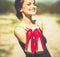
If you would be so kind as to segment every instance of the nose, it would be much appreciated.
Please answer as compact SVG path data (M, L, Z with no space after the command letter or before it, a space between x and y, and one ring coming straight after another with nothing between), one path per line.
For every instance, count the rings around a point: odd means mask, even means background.
M35 8L36 10L37 6L33 4L32 3L31 8Z
M30 5L33 7L36 7L36 5L34 4Z

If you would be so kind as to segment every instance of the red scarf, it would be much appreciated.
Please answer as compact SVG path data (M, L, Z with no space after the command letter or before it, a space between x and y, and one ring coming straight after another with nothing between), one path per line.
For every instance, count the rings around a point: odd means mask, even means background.
M44 49L44 45L42 39L42 35L39 29L35 29L33 32L32 29L29 29L26 33L26 40L25 49L27 50L30 39L31 39L31 50L33 54L37 49L38 51L38 38L40 38L40 42L43 49Z

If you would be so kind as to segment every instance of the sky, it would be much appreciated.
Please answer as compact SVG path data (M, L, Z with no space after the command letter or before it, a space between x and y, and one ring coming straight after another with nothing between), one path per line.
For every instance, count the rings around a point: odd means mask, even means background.
M36 0L38 3L38 1L41 2L55 2L59 0Z

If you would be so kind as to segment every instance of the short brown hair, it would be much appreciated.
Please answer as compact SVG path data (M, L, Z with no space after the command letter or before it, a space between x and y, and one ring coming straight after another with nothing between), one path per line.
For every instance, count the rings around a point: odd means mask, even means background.
M15 4L16 14L17 18L19 19L23 18L22 12L20 12L21 9L23 5L24 1L25 0L15 0Z

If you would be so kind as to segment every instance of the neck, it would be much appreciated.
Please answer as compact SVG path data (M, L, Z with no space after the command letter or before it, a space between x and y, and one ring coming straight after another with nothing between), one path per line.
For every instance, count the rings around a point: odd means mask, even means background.
M21 20L29 25L32 24L32 16L31 15L27 15L23 14L23 19Z

